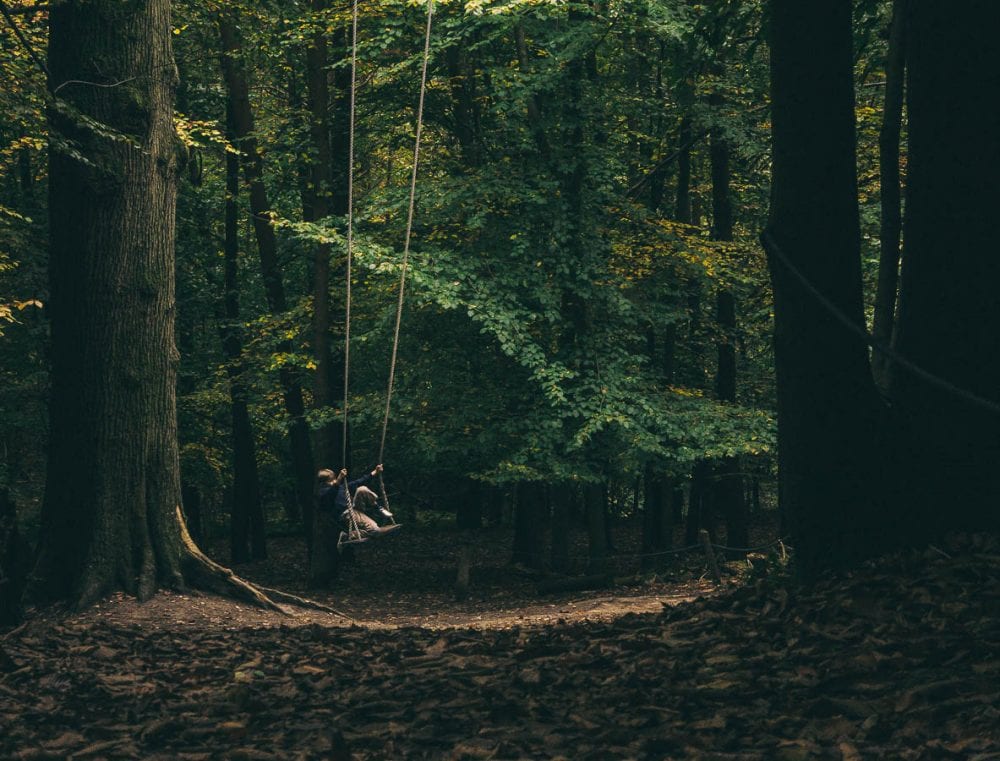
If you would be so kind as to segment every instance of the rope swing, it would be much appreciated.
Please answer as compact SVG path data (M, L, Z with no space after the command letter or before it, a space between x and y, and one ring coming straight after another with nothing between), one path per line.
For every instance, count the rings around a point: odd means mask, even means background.
M383 462L397 361L405 292L405 285L412 234L425 100L434 8L434 0L428 0L420 85L404 244L386 396L386 401L379 446L377 462ZM348 439L351 305L352 301L352 273L354 246L354 156L356 121L358 0L352 0L351 67L349 138L346 286L345 313L343 433L342 442L342 457L346 467ZM352 544L366 541L361 534L352 514L346 539L342 536L341 544ZM378 474L380 495L384 509L391 513L381 470ZM353 502L349 487L345 486L348 508L353 512Z
M416 128L407 220L398 292L397 307L385 408L378 459L381 463L384 452L393 389L404 300L405 284L415 208L415 200L423 116L434 6L434 0L428 0L420 92L418 104Z
M342 459L343 467L347 467L348 425L350 338L352 293L353 233L354 199L354 162L356 106L357 37L358 19L358 0L352 0L351 72L351 81L349 99L349 147L348 172L347 246L345 316L344 371L343 385L344 389L342 443ZM348 492L348 503L350 506L350 496Z

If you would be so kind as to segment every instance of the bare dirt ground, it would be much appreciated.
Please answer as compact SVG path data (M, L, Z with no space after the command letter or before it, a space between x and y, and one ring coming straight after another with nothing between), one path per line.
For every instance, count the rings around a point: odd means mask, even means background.
M475 555L470 598L453 600L456 536L446 532L412 531L364 548L328 593L307 592L344 615L305 610L288 617L213 597L167 592L142 605L120 595L82 613L36 612L22 628L0 636L0 759L373 759L392 758L883 759L1000 759L1000 547L994 539L964 536L927 552L896 555L810 589L796 587L771 557L755 556L753 570L735 564L723 590L705 581L698 556L674 561L670 571L656 578L626 577L613 588L540 597L533 574L508 566L509 549L502 534L484 534ZM248 579L304 594L304 559L295 539L272 541L270 558L239 569ZM633 538L623 532L616 564L622 577L635 566Z

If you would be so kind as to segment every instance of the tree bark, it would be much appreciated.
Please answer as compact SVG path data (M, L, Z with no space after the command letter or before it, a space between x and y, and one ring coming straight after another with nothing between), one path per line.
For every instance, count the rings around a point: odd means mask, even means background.
M885 346L891 342L895 314L901 252L900 248L902 227L900 149L905 77L906 39L905 33L907 0L894 0L886 67L885 101L879 145L881 222L880 229L880 257L872 329L874 339ZM872 356L872 367L875 379L880 387L889 388L891 363L883 353L875 350Z
M851 7L849 0L813 5L791 0L772 0L771 51L773 137L773 182L769 225L765 236L775 300L775 353L778 405L780 494L797 543L799 568L805 577L815 576L824 568L848 564L871 549L875 534L872 522L884 511L875 471L880 406L872 379L865 343L841 324L791 270L792 266L838 310L859 326L864 324L861 295L860 240L856 177Z
M550 568L557 573L564 573L568 571L570 563L569 552L570 524L570 505L574 491L573 486L569 483L562 483L554 486L552 490L552 512L550 550Z
M691 166L692 126L692 119L686 109L681 118L678 133L677 164L677 172L674 216L675 220L684 224L692 224L693 220L690 188L692 173ZM690 101L693 97L693 85L684 84L681 89L680 100L682 107L690 108Z
M85 605L118 588L147 600L160 585L181 588L188 582L243 593L275 608L263 596L205 557L191 540L182 517L176 424L176 378L178 358L174 337L174 217L178 150L172 124L176 72L172 58L169 1L124 4L110 0L61 3L50 10L49 89L60 89L60 99L49 108L49 129L53 137L49 170L50 214L59 221L50 231L51 402L48 470L34 587L39 596ZM113 87L78 86L69 80L121 83Z
M672 538L667 530L670 524L666 502L667 486L662 477L655 473L652 465L647 465L643 481L644 494L641 569L645 572L657 570L663 567L667 556L661 553L670 548Z
M606 508L603 484L589 484L584 486L584 493L589 553L589 574L602 574L606 572L608 550L606 525L605 520Z
M69 80L128 81L114 89L63 85L61 101L49 111L51 132L75 144L85 163L54 144L50 156L50 213L60 223L51 227L49 311L52 341L49 466L43 512L43 533L39 571L44 593L85 604L118 587L147 599L160 583L182 585L180 534L174 511L181 502L176 434L175 387L178 356L175 345L173 252L177 157L171 118L176 78L170 43L169 3L161 0L125 6L108 0L86 4L62 3L50 11L49 70L53 89ZM119 141L98 134L75 115L75 109L123 136Z
M325 24L319 24L309 43L306 53L306 72L311 152L309 167L309 177L303 197L303 219L308 222L318 222L333 214L333 157L329 114L330 98L327 67L328 61ZM335 400L333 391L335 385L330 330L331 326L330 307L331 246L325 243L316 243L314 251L313 286L313 353L316 369L313 380L313 408L328 413ZM319 426L316 432L316 452L320 460L332 468L339 461L344 468L343 453L338 446L337 426L333 422ZM319 16L330 6L329 0L311 0L312 11Z
M902 435L903 478L907 488L907 532L915 538L951 527L973 529L1000 528L1000 438L997 434L997 413L962 399L960 389L1000 403L1000 354L996 347L1000 329L1000 301L995 293L1000 277L1000 233L995 218L1000 201L1000 89L1000 50L994 36L1000 20L1000 4L982 0L964 0L952 4L910 3L907 45L909 138L905 238L896 347L901 355L954 386L952 392L936 388L902 368L894 370L892 393L896 406L914 422Z
M685 527L685 545L692 545L698 542L698 532L702 529L708 530L714 541L715 535L712 499L713 495L710 482L711 468L708 461L699 461L692 470L688 509Z
M528 119L528 125L539 153L545 163L549 163L551 159L551 150L542 120L541 105L534 93L529 92L526 101L526 108ZM519 67L523 74L527 74L529 67L527 44L523 24L518 23L515 28L515 38Z
M22 541L19 535L16 506L6 485L0 485L0 628L14 625L21 619L23 586L27 559L22 548Z
M521 564L532 569L541 569L543 565L542 560L542 546L539 513L542 506L541 493L542 488L539 484L525 483L518 486L514 518L514 544L512 558L512 563Z
M242 153L241 162L245 179L248 183L251 214L267 301L271 313L277 315L286 311L287 307L283 281L278 261L276 234L268 216L271 210L264 181L263 159L257 143L246 75L242 63L242 45L232 11L222 11L217 19L222 45L222 67L233 118L233 129L237 144ZM314 475L312 452L301 387L293 371L285 366L279 372L285 406L290 418L289 434L296 489L297 502L307 537L311 536L313 503L312 492Z
M462 490L456 508L456 527L462 530L473 531L482 528L483 514L483 504L486 497L486 487L477 481L470 481L466 489Z
M447 48L445 57L450 82L451 106L454 124L453 132L459 144L464 162L471 167L476 167L480 162L478 143L479 110L476 99L476 83L475 70L461 44L457 44ZM523 31L518 39L519 60L524 49Z
M264 518L259 485L254 434L249 412L242 357L238 279L239 237L238 225L239 161L236 155L226 152L226 192L224 238L224 292L223 297L225 325L222 331L223 350L227 360L227 372L229 380L232 439L233 473L231 523L231 556L234 563L266 558L266 539Z
M720 128L713 127L710 137L710 155L713 202L712 238L717 241L733 242L735 225L731 186L731 150ZM730 547L747 547L749 542L749 528L742 480L738 457L727 457L718 462L715 468L715 487L716 501L726 519L727 543ZM719 288L716 293L716 318L719 331L717 350L716 398L721 401L736 404L736 303L734 293L729 288ZM721 94L713 93L709 102L717 109L724 104ZM746 553L730 551L730 557L738 558Z

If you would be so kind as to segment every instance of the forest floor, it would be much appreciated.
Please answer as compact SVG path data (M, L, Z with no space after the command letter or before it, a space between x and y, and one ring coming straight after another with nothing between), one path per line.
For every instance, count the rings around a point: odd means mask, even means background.
M753 565L730 563L721 589L707 581L698 555L675 557L668 571L654 578L635 575L635 527L616 533L618 583L606 589L541 596L535 575L509 565L509 536L487 530L476 541L470 596L456 603L453 590L459 533L422 528L405 531L359 549L332 592L307 591L302 546L294 539L272 540L270 559L239 567L249 580L312 596L344 615L302 610L286 617L215 597L164 592L144 605L118 595L84 612L34 611L23 626L0 636L0 759L18 759L536 759L1000 759L1000 542L982 537L957 537L925 551L895 554L808 589L793 584L776 557L752 556ZM768 541L774 529L764 526L753 539Z

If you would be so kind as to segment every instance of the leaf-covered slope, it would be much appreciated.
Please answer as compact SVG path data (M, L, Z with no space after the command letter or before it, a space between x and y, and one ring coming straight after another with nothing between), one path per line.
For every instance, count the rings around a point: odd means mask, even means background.
M111 623L97 616L18 630L1 643L8 657L0 660L0 753L4 758L348 758L473 758L962 759L995 757L1000 750L1000 617L1000 545L977 539L924 553L895 556L807 591L774 579L650 615L534 628L372 629L312 625L238 630L222 618L213 626L186 629L169 620L156 627Z

